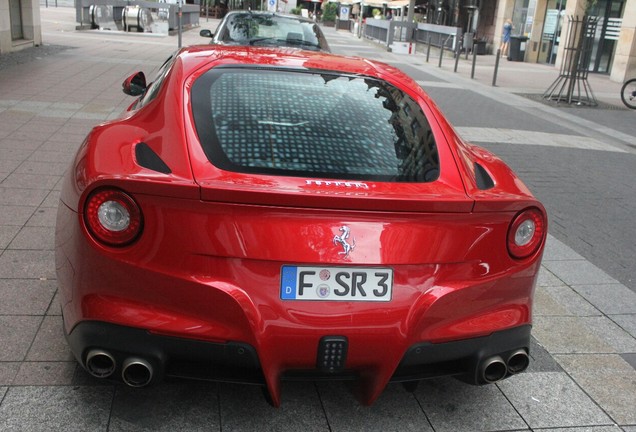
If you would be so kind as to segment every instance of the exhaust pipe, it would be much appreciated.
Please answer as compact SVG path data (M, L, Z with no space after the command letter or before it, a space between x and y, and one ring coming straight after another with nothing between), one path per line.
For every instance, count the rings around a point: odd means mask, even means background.
M114 373L116 366L116 362L112 355L105 351L94 349L87 354L86 361L86 369L91 375L97 378L107 378Z
M145 360L138 358L129 358L125 360L122 369L122 380L128 385L132 387L143 387L149 384L153 377L153 369L150 363Z
M483 362L481 366L480 373L482 380L488 383L493 383L498 381L502 379L506 376L508 370L506 364L501 357L495 356L487 359Z
M507 369L510 374L516 374L521 372L525 370L529 365L529 357L525 349L520 349L515 351L508 357L507 364Z

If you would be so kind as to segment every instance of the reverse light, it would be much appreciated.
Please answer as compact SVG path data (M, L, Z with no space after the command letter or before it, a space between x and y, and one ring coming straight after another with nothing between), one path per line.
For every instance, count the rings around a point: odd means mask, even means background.
M89 231L96 240L107 245L118 247L128 245L136 239L142 230L142 216L141 211L135 201L126 193L117 189L101 189L92 193L88 198L85 205L84 220Z
M509 228L507 238L507 244L508 250L511 256L518 259L527 258L536 252L541 245L545 236L546 222L543 214L538 208L529 208L518 214L513 220Z

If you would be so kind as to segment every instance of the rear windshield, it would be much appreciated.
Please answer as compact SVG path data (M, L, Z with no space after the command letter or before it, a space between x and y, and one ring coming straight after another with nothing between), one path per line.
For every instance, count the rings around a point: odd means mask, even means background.
M198 78L192 89L192 109L199 139L210 162L221 169L236 172L319 178L406 182L431 182L439 176L439 164L435 141L425 114L413 99L395 87L376 79L301 71L233 68L214 68Z

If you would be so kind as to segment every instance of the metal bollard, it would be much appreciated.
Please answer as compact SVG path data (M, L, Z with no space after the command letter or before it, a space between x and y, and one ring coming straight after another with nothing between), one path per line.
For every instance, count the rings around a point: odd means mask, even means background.
M439 62L438 67L442 68L442 61L444 53L444 43L442 43L440 49Z
M473 49L472 52L472 60L471 75L471 79L475 78L474 77L476 61L476 50Z
M497 57L496 58L493 77L492 83L492 86L496 86L497 75L498 73L498 69L500 58L501 50L500 47L497 51L496 55Z
M426 61L428 64L430 55L431 41L431 37L429 34L427 42L427 48Z
M458 68L459 56L460 58L461 52L461 43L459 43L458 42L456 51L455 56L454 72L456 73Z

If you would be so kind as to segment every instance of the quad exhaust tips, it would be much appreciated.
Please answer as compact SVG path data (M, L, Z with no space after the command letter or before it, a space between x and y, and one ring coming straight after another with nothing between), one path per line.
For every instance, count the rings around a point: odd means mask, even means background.
M122 366L121 376L123 380L128 386L135 387L143 387L148 385L152 381L154 373L152 365L147 361L143 359L135 357L130 357L125 360ZM89 374L97 378L107 378L114 374L117 368L117 363L113 355L106 351L98 349L93 349L87 353L85 366Z
M519 349L509 354L505 360L500 356L496 356L490 357L483 361L480 367L479 376L483 383L494 383L503 379L507 376L519 373L525 370L529 365L529 357L525 349Z
M124 361L122 369L122 379L129 387L145 387L152 381L153 375L153 369L151 365L148 361L138 358L131 357Z
M510 354L507 361L508 372L511 374L519 373L525 370L529 365L529 357L527 353L524 349L520 349Z
M497 356L489 358L482 363L480 376L487 383L493 383L498 381L504 378L507 374L507 368L506 364L501 357Z
M112 355L105 351L94 349L87 354L86 361L86 369L91 375L97 378L106 378L112 375L116 368L116 362Z

